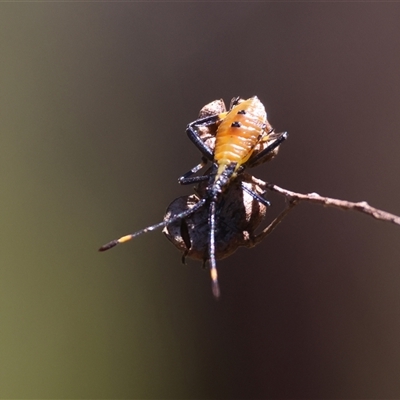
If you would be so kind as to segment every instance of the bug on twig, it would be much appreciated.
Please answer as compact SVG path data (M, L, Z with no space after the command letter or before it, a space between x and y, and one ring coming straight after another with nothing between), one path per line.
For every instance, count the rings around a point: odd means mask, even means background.
M207 249L203 258L209 262L212 284L212 290L215 297L219 297L220 293L216 265L216 254L219 222L217 212L221 211L221 203L224 198L224 194L236 183L241 191L245 192L261 205L268 208L269 202L260 194L249 187L241 176L245 168L254 166L269 160L275 155L278 147L287 137L287 132L275 133L268 121L264 106L256 96L244 100L237 97L232 100L229 111L223 111L224 106L216 101L214 106L202 108L201 117L188 125L186 131L190 139L199 149L203 156L200 163L178 179L180 184L191 184L203 182L199 191L200 196L193 206L182 210L159 223L112 241L101 247L100 251L108 250L118 244L128 241L141 234L162 227L168 226L178 221L183 221L207 206L207 218L201 216L201 220L207 220L208 234ZM193 176L205 166L208 161L213 162L210 169L205 175ZM212 109L219 106L222 112L213 113ZM208 144L205 134L210 135Z

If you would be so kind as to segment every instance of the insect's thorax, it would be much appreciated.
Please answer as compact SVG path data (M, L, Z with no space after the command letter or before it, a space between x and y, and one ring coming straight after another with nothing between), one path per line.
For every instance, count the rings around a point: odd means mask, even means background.
M237 176L238 165L233 162L227 165L225 164L219 165L215 163L213 166L213 171L211 172L208 184L208 192L210 197L216 199L223 193Z

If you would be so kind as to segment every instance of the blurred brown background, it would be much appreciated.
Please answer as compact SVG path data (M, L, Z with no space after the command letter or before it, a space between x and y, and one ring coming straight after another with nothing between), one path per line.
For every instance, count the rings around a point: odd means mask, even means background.
M197 262L182 266L179 254L158 230L101 255L96 248L110 240L161 220L166 207L175 197L192 192L192 187L179 187L176 179L199 160L199 152L186 137L185 128L203 105L214 99L257 95L266 105L270 121L277 130L288 130L290 137L275 160L254 170L254 175L293 190L352 200L366 200L372 205L400 215L400 4L390 3L121 3L4 3L0 5L0 172L1 176L0 359L0 397L17 398L388 398L400 398L400 228L359 214L301 204L267 240L253 250L242 249L218 264L223 298L216 303L211 294L209 276ZM275 214L283 205L281 197L270 196Z

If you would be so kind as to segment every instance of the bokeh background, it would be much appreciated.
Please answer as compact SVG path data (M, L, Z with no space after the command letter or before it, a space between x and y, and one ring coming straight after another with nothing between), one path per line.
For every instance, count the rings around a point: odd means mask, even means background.
M185 136L186 124L195 119L201 106L215 99L257 95L267 107L270 122L278 131L287 130L290 136L275 160L254 170L255 176L301 193L311 192L352 201L365 200L377 207L400 215L400 3L370 3L50 3L1 3L0 8L0 176L1 180L0 323L0 398L400 398L400 228L356 213L301 204L268 239L252 250L240 249L232 256L218 263L223 298L216 302L211 295L209 276L196 261L182 266L179 252L157 231L103 254L96 251L102 243L161 220L168 204L176 197L192 192L192 187L179 187L176 179L199 161L199 152ZM282 199L271 194L271 217L283 207Z

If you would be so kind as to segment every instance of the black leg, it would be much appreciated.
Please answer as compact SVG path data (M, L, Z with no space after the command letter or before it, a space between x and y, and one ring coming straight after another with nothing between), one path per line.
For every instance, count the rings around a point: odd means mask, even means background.
M245 186L243 182L241 182L241 186L244 191L250 195L257 201L267 207L269 207L271 206L270 202L253 191Z
M287 132L283 132L273 142L255 156L250 158L249 162L246 165L246 167L251 167L256 164L262 162L262 159L266 157L277 147L285 140L286 140L288 136Z
M200 164L184 175L180 178L179 178L178 182L183 185L194 184L194 183L203 182L211 179L211 176L213 180L214 178L218 168L218 166L215 162L212 167L208 172L206 175L196 176L190 176L192 175L192 171L197 169L201 164ZM231 165L231 168L234 168L234 166L232 167ZM232 170L233 173L233 169Z
M203 176L187 177L183 176L177 181L182 185L186 185L193 184L205 181L209 179L209 175L201 175Z
M197 126L206 126L214 124L219 121L219 115L212 115L214 116L209 116L205 118L199 119L190 123L186 128L186 132L189 138L207 159L213 161L213 149L207 146L201 138L197 130Z
M200 163L189 171L183 175L178 179L178 183L183 184L187 184L186 182L188 178L195 174L200 170L206 165L208 160L204 157L202 157L202 159Z
M199 209L206 204L207 198L203 198L191 208L173 216L167 220L150 226L140 230L132 234L126 235L118 239L112 241L102 246L98 251L104 251L116 246L117 245L128 241L138 236L153 230L164 227L176 221L178 221L187 217L195 212Z

